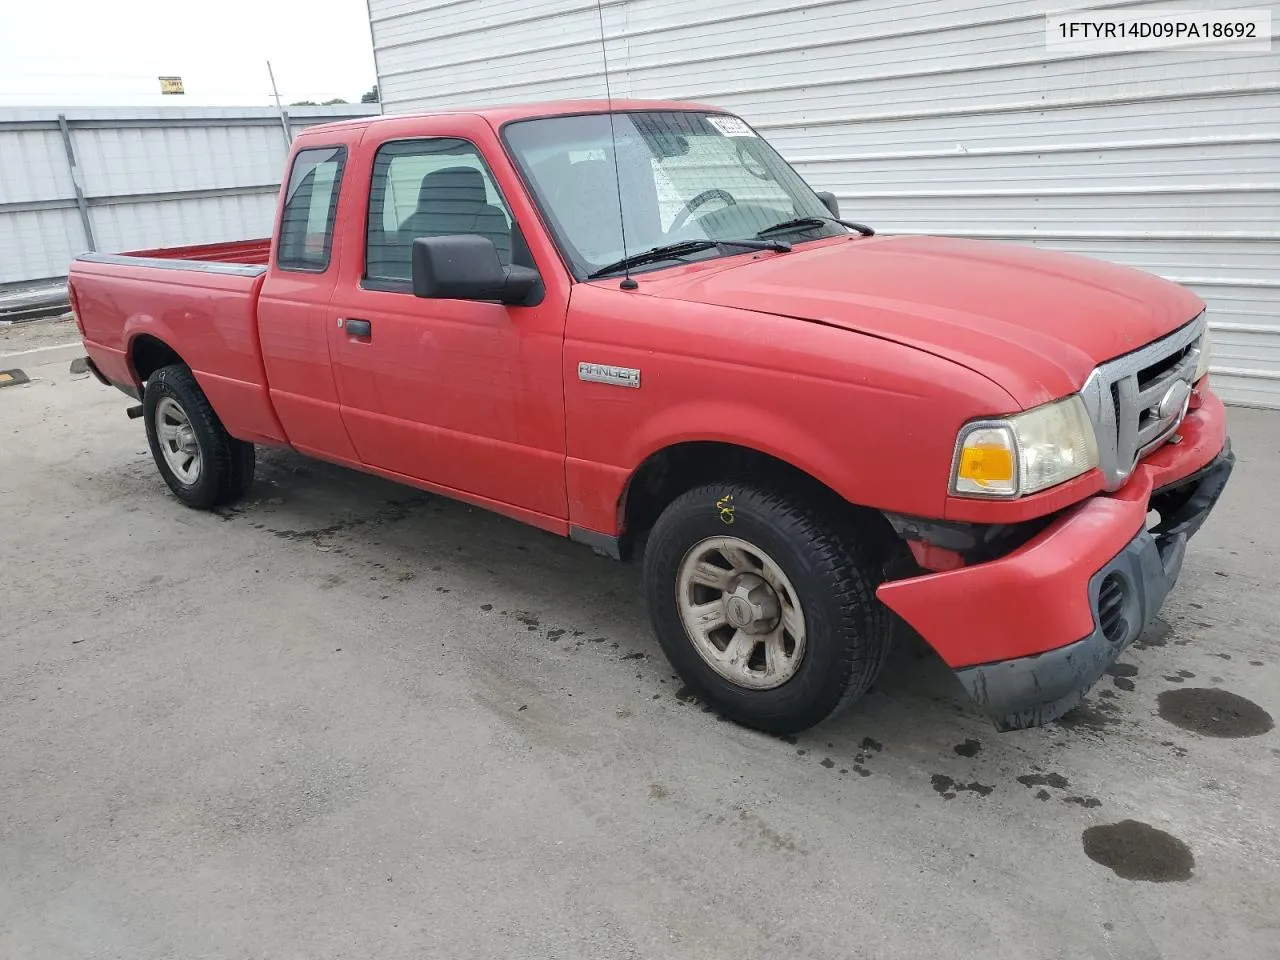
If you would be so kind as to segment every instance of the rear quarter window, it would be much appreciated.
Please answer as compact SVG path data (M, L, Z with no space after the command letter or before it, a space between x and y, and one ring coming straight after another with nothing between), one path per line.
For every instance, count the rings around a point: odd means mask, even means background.
M325 147L302 150L296 156L291 170L281 218L277 262L279 269L313 272L322 272L328 268L331 254L337 203L346 156L345 147Z

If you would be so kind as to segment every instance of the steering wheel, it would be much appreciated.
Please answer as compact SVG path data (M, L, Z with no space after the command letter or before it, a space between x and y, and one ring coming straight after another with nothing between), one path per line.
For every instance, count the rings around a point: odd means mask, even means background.
M748 144L748 139L738 138L735 143L735 147L739 161L747 172L758 179L765 181L771 181L775 179L768 169L752 151Z
M674 219L671 226L667 231L667 235L673 235L683 228L693 213L700 207L711 200L718 199L730 206L736 205L737 201L731 194L724 190L713 187L698 194L686 202Z

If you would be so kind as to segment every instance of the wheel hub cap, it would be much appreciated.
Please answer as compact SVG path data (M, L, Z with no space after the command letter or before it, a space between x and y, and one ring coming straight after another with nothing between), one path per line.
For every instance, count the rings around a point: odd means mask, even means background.
M163 397L157 405L154 416L154 425L160 453L169 468L182 484L194 484L199 478L202 466L202 457L199 444L189 418L182 406L171 397Z
M730 624L752 634L763 634L772 631L777 625L779 614L779 603L776 593L763 578L755 574L745 574L737 578L732 590L725 595L725 606L726 618Z
M766 552L738 537L712 537L695 544L681 561L676 588L678 609L687 636L704 661L722 677L739 686L759 690L773 689L788 681L799 669L805 650L805 623L798 596L783 570Z

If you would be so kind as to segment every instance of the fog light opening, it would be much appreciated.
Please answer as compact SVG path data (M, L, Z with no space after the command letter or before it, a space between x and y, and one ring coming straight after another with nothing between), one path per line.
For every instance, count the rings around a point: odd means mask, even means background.
M1113 572L1104 578L1099 589L1098 602L1098 618L1100 627L1107 640L1113 643L1119 643L1125 640L1129 633L1130 629L1125 613L1130 592L1129 585L1121 575Z

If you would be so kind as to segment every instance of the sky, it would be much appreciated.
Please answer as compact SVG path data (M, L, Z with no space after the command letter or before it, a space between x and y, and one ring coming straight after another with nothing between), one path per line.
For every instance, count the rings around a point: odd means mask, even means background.
M340 98L355 102L376 83L366 0L37 0L0 0L0 106L177 105L273 105L266 61L270 59L283 103ZM159 76L181 76L186 92L181 96L160 95Z

